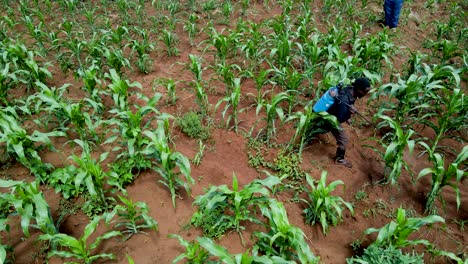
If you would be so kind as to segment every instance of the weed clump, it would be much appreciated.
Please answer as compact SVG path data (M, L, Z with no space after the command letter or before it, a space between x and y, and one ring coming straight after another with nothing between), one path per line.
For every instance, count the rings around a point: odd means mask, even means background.
M197 113L193 111L190 111L186 113L181 117L176 119L176 125L180 128L183 133L192 138L200 139L201 140L205 140L209 138L210 134L209 129L202 124L202 118Z

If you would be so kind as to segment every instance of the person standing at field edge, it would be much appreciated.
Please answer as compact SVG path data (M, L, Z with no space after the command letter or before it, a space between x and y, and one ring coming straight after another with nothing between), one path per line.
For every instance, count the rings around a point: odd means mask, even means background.
M385 25L389 27L390 29L395 28L398 26L399 18L401 10L403 4L403 0L384 0L384 5L385 21Z
M329 129L336 140L337 146L336 154L334 158L336 164L351 168L352 164L345 159L346 147L348 143L349 139L341 124L348 121L351 117L352 114L356 112L354 105L356 100L367 95L371 87L369 79L365 78L357 78L352 85L340 88L336 91L330 90L330 96L334 98L333 103L327 111L331 115L335 116L340 124L338 129L333 128Z

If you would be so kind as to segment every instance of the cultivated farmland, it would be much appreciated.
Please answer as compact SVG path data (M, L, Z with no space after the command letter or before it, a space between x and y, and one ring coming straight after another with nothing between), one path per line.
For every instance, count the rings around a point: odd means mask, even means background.
M467 86L468 57L467 2L451 0L409 0L404 2L399 27L391 30L382 25L382 1L364 0L279 0L183 0L86 0L0 1L0 263L372 263L468 263L468 242L467 117L468 113ZM335 139L320 128L337 125L334 115L312 112L312 106L331 86L348 85L361 76L373 82L370 94L356 102L357 113L343 127L351 139L345 156L354 166L349 168L334 164Z

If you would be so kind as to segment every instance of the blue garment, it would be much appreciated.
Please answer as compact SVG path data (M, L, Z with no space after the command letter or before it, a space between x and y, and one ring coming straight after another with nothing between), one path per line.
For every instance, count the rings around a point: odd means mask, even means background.
M401 9L403 4L403 0L385 0L384 3L385 23L389 28L394 28L398 26L398 23Z

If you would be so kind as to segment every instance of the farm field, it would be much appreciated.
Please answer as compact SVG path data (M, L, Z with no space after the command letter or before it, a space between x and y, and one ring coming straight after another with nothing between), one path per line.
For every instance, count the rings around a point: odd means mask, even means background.
M468 263L467 90L468 64L468 1L442 0L405 0L398 29L383 27L383 1L365 0L262 0L159 0L84 0L0 1L0 263L379 263ZM354 165L351 169L334 163L335 139L330 133L320 133L323 126L337 126L336 118L324 112L314 113L311 106L331 87L350 84L359 77L368 77L373 87L367 96L356 101L357 112L343 127L350 139L345 158Z

